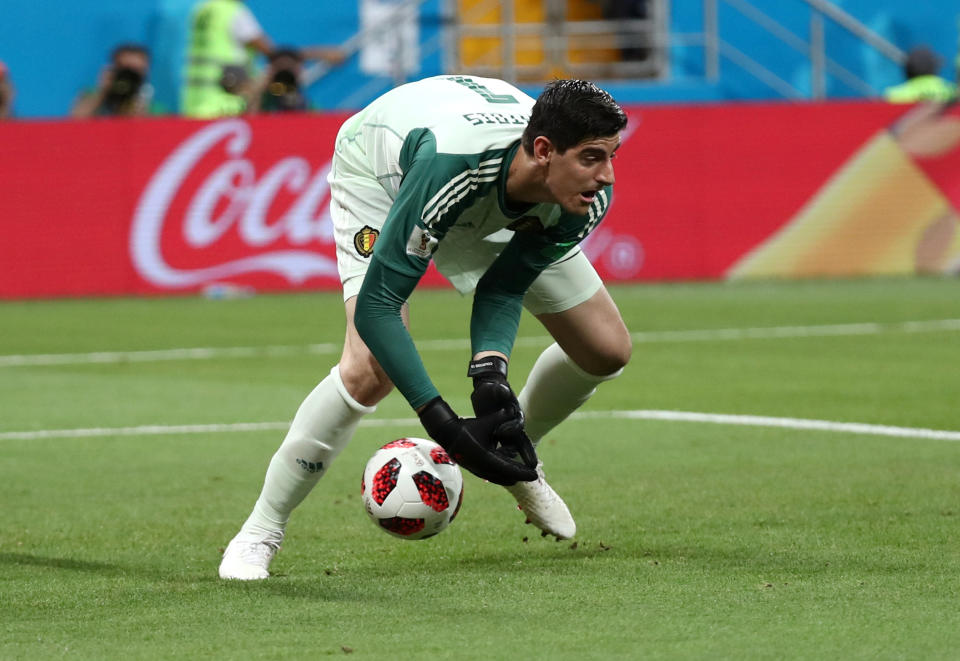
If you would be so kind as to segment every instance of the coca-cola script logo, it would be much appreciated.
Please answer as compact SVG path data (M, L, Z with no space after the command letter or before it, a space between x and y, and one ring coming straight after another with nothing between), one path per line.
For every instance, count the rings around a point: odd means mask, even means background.
M221 279L259 272L280 275L292 284L300 284L314 276L336 277L336 258L318 253L316 243L333 244L333 231L327 203L329 162L314 172L306 158L294 155L282 157L259 175L247 154L253 135L250 125L241 119L229 119L204 126L180 145L167 158L151 178L137 203L130 239L131 260L141 277L159 288L188 288ZM194 268L172 265L169 254L165 259L163 236L173 237L179 248L204 254L220 254L212 249L231 229L244 251ZM173 213L174 200L204 174L195 171L199 163L222 148L224 158L197 187L184 211ZM281 194L294 199L279 215L275 207ZM313 243L314 249L300 248Z

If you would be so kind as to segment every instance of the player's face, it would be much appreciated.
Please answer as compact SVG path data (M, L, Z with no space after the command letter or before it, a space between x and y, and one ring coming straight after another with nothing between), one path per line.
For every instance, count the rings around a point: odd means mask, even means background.
M614 170L612 161L616 151L620 145L620 134L603 138L592 138L580 143L561 154L555 151L551 155L546 183L557 203L567 212L579 215L586 214L597 194L603 187L614 184Z

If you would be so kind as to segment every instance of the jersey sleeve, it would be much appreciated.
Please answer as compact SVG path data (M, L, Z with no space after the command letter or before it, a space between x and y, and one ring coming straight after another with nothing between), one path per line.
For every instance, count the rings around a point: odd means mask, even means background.
M523 297L534 280L550 265L560 259L584 239L601 221L607 212L612 193L611 186L601 191L585 216L564 213L557 224L546 229L518 230L480 280L474 299L471 320L471 345L474 354L484 351L498 351L509 356L515 340L521 314Z

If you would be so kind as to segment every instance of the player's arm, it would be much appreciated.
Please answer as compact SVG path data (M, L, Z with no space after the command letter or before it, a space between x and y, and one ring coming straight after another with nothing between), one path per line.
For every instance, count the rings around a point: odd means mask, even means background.
M527 465L535 466L538 461L533 445L525 431L523 411L508 381L508 360L515 340L525 293L535 279L553 260L545 257L541 251L550 245L538 237L515 235L480 280L475 293L471 318L471 338L473 357L468 369L468 375L474 382L470 401L478 418L495 411L511 411L512 421L498 430L497 439L507 451L520 456Z
M582 241L600 222L607 213L613 190L608 186L599 195L586 216L563 214L556 225L546 229L515 232L510 241L485 273L478 284L474 300L471 321L471 342L474 356L491 351L500 353L509 358L515 339L522 310L523 297L530 286L542 271L565 255Z
M502 252L484 274L477 286L471 319L471 339L474 357L467 374L473 377L474 387L471 399L475 413L479 416L498 409L515 409L517 413L515 425L501 431L501 443L516 450L527 462L536 462L536 456L532 444L523 429L523 413L508 380L508 360L515 340L521 314L523 298L532 283L548 266L564 256L589 234L605 215L611 192L608 186L587 216L562 215L557 225L545 230L533 231L517 231Z
M400 311L426 270L437 240L426 228L421 219L422 209L426 203L444 183L435 166L435 141L428 130L414 131L405 139L401 161L404 174L396 196L377 240L358 296L354 322L359 334L397 388L415 410L440 395L428 376L408 331L402 322Z
M536 479L536 471L517 463L496 449L495 431L511 419L508 411L497 411L485 416L467 419L459 418L441 397L430 379L400 314L403 303L408 299L428 266L432 244L437 240L426 229L421 220L422 208L447 181L438 181L438 169L430 156L434 144L429 136L420 135L421 150L407 168L397 196L385 222L358 296L354 322L358 332L386 373L418 414L429 435L440 443L464 467L485 479L502 484Z

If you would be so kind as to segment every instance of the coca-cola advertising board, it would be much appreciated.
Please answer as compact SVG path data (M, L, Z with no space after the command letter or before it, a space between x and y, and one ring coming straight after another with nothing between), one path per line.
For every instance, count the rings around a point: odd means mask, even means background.
M0 123L0 298L196 292L217 282L265 291L338 288L327 178L336 133L345 115L304 114L201 121L156 119ZM607 281L895 273L956 268L957 149L948 147L957 117L941 118L934 139L891 128L910 108L875 103L628 108L631 122L615 161L617 182L609 215L586 241L585 250ZM442 286L443 279L431 269L423 282ZM870 203L882 193L883 204Z
M61 295L190 292L219 281L267 290L338 285L328 208L330 195L326 178L336 132L343 117L288 116L201 122L174 119L25 123L0 126L0 136L5 147L0 162L3 179L3 224L5 237L0 253L5 275L0 292L7 297Z

